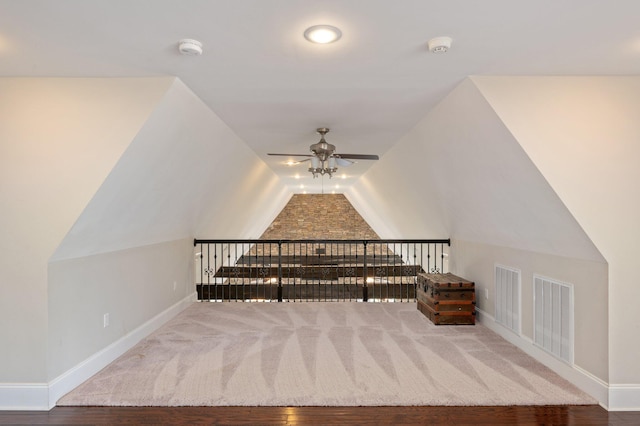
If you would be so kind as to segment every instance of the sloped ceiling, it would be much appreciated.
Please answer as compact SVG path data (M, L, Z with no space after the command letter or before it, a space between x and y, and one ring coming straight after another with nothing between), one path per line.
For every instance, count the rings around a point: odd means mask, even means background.
M22 244L32 252L37 241L49 257L105 179L149 116L173 80L165 77L145 79L84 79L36 78L0 79L0 113L3 123L0 127L0 139L2 143L2 166L0 170L3 198L9 201L2 209L3 241L15 241L14 251L22 252Z
M57 249L51 260L58 260L196 236L198 231L211 233L216 236L243 238L259 235L290 195L275 175L216 115L179 80L175 79L171 86Z
M382 160L370 169L348 193L350 200L382 237L429 238L453 238L577 258L602 261L602 256L545 179L472 81L467 79L454 90L414 128L392 148Z
M561 198L576 219L606 256L630 254L629 250L640 237L640 228L632 226L640 212L640 187L637 183L637 160L640 156L638 112L640 108L640 77L488 77L474 76L473 81L495 111L497 115Z

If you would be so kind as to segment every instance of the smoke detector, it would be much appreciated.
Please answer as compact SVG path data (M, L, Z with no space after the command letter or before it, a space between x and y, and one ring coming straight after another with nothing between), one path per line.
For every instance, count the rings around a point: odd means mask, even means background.
M202 47L202 43L196 40L192 39L181 39L178 45L178 48L181 54L189 56L197 56L203 53Z
M428 47L430 52L435 53L446 53L451 46L452 39L446 36L437 37L433 38L428 41Z

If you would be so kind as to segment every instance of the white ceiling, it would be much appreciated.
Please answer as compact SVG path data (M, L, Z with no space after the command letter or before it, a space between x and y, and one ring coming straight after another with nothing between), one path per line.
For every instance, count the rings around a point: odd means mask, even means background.
M318 127L331 127L327 140L337 146L337 152L382 155L465 77L471 75L637 75L640 71L640 3L636 0L564 0L515 1L511 0L405 0L392 2L388 0L112 0L96 1L74 0L0 0L0 76L177 76L207 104L242 139L298 193L301 183L310 193L319 191L320 179L312 180L305 166L286 167L284 157L267 157L266 152L308 153L308 146L319 139L314 130ZM337 44L313 45L303 38L304 29L315 24L330 24L340 27L344 35ZM349 168L341 168L338 174L347 173L348 179L324 180L325 191L352 184L372 163L362 160ZM204 44L203 57L184 57L177 52L177 42L183 38L196 38ZM426 44L430 38L443 35L453 37L452 49L446 54L429 54Z

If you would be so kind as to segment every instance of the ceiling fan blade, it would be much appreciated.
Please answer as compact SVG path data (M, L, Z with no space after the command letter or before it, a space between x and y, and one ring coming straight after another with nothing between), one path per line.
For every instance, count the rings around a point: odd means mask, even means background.
M354 161L337 157L336 158L336 164L339 166L343 167L347 167L355 163L354 162Z
M347 159L368 160L379 160L379 156L378 155L356 154L334 154L335 157L340 158Z
M266 155L275 156L280 156L299 157L313 157L313 155L309 154L291 154L273 153L269 153Z

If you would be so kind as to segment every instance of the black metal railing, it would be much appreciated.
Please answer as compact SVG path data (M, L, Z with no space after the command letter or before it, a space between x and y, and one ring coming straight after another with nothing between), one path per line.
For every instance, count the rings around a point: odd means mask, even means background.
M196 249L196 287L199 300L207 301L415 301L417 276L421 272L443 273L448 272L448 256L450 239L344 240L201 240L197 239L193 241Z

